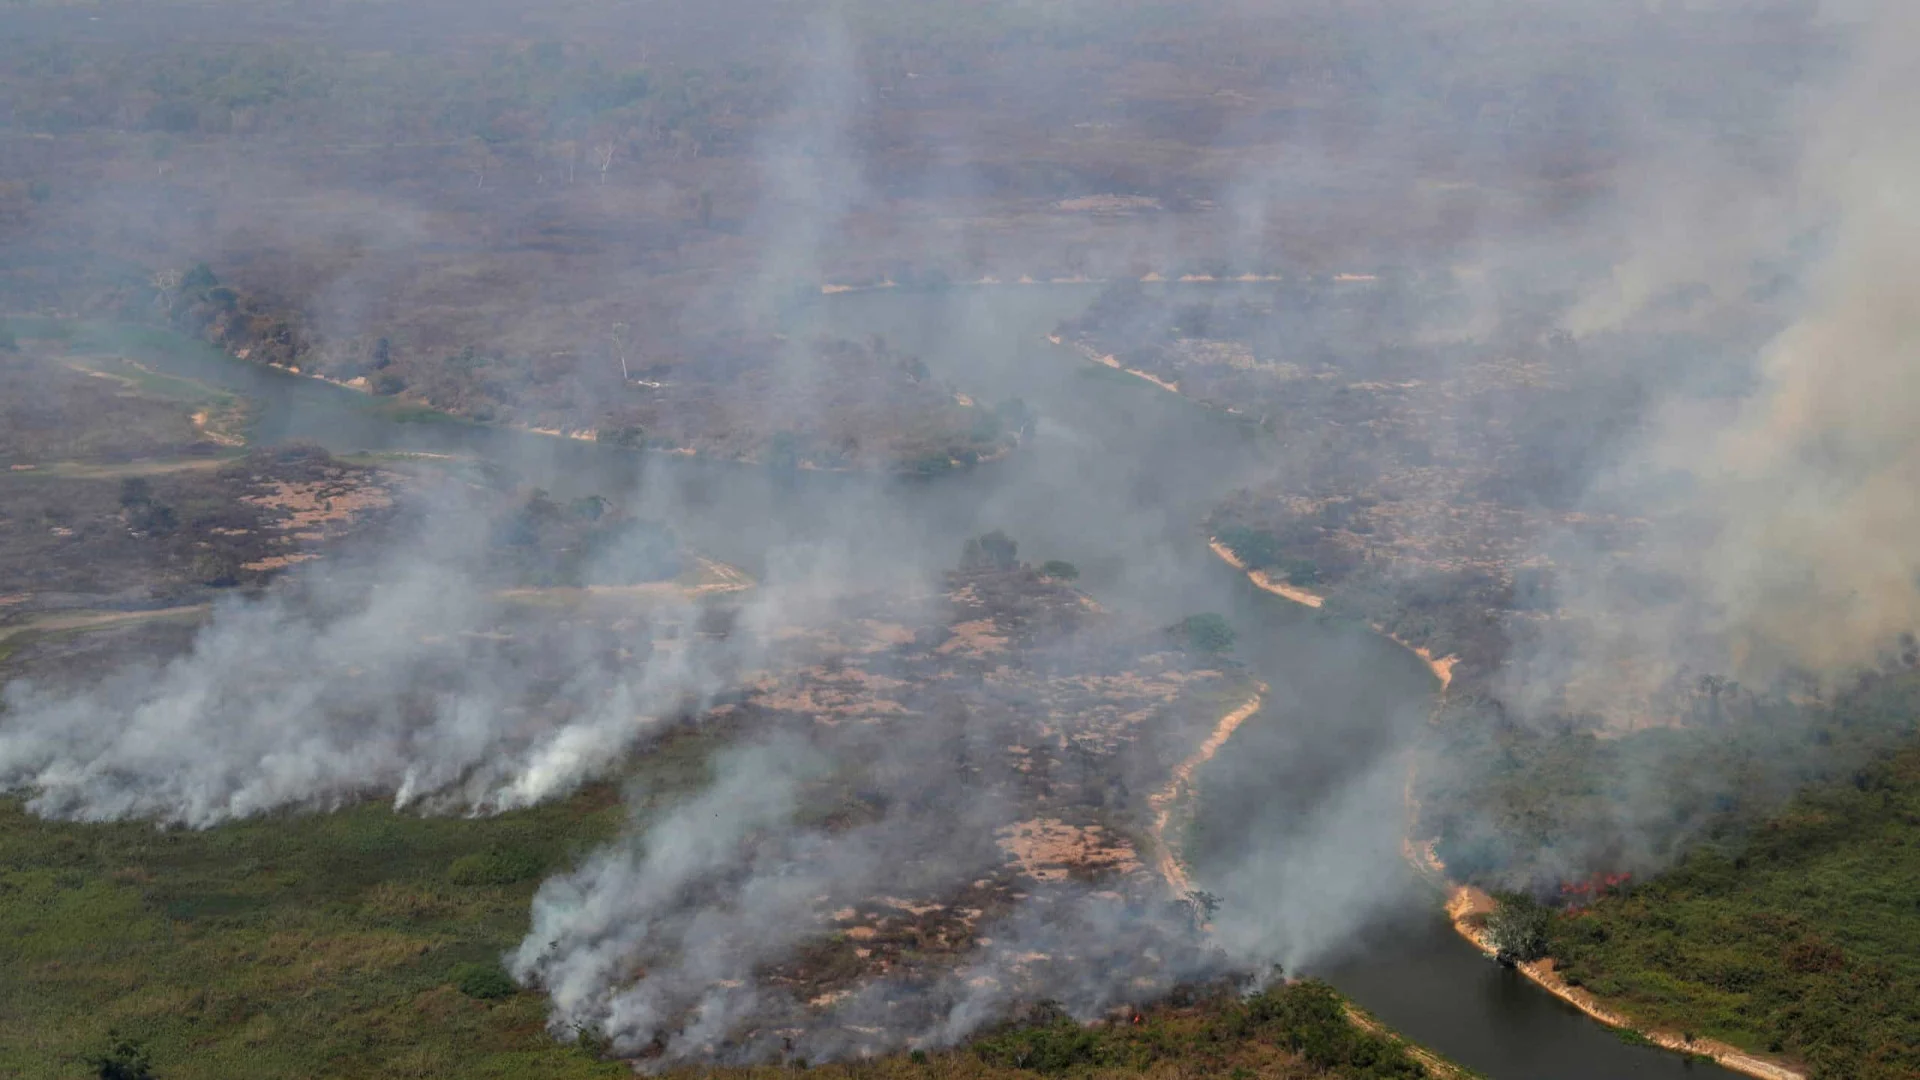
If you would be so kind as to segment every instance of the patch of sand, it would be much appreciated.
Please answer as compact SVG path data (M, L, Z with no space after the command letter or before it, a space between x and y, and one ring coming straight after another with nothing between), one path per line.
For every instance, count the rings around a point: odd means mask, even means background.
M241 564L242 569L253 571L267 571L283 569L294 564L320 558L316 552L298 552L288 554L271 556Z
M1010 639L997 633L998 625L989 618L958 623L951 627L954 636L939 646L935 651L942 654L960 653L967 656L984 657L1005 651Z
M288 532L309 532L318 527L349 521L360 513L392 506L392 495L384 488L369 484L350 484L335 480L293 482L271 481L267 483L269 493L243 497L242 501L265 508L283 511L289 516L279 527Z
M1121 838L1107 836L1104 827L1097 825L1076 826L1053 818L1040 818L1001 828L997 834L999 846L1027 877L1044 882L1066 881L1074 868L1129 873L1140 868L1141 864L1131 845Z

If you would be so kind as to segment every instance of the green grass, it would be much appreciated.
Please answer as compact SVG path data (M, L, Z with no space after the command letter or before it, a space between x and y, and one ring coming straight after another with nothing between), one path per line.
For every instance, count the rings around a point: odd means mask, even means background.
M530 897L541 879L573 862L617 831L628 813L610 784L550 806L484 819L416 816L369 804L321 814L285 813L197 832L134 823L91 825L43 821L10 800L0 805L0 1071L21 1080L92 1076L99 1058L123 1042L148 1058L159 1080L300 1077L581 1078L631 1076L627 1066L552 1040L545 1032L545 998L512 985L499 960L525 934ZM1094 1076L1388 1079L1431 1076L1399 1039L1354 1025L1341 998L1319 983L1280 986L1246 1000L1232 993L1150 1010L1140 1023L1081 1027L1056 1016L993 1030L968 1047L818 1068L824 1077L1017 1077L1048 1073ZM657 800L702 783L713 738L690 733L648 754L641 767ZM682 1070L674 1075L772 1080L789 1069Z
M1807 789L1787 809L1735 845L1697 849L1676 868L1626 895L1605 898L1586 913L1556 920L1551 948L1567 976L1643 1020L1761 1051L1804 1058L1820 1080L1890 1080L1920 1075L1920 747L1913 747L1842 780Z
M84 1059L105 1052L115 1031L144 1045L161 1080L336 1076L567 1077L628 1075L544 1034L545 999L504 984L498 958L525 933L531 896L539 881L615 834L626 813L612 787L598 787L564 802L492 818L423 817L368 804L324 814L286 813L203 831L165 830L141 823L94 825L48 822L27 814L17 802L0 803L0 1076L25 1079L85 1076ZM681 790L705 778L706 742L691 734L648 755L642 766L659 791Z

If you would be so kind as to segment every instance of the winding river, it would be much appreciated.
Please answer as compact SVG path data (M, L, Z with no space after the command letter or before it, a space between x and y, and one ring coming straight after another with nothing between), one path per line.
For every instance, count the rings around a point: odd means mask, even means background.
M311 440L336 451L401 450L476 455L509 467L559 495L636 493L644 512L668 513L692 546L732 563L765 572L771 552L809 546L851 567L953 563L963 536L1002 527L1019 541L1024 559L1067 558L1081 568L1082 585L1105 602L1169 621L1201 610L1226 612L1239 630L1238 655L1272 687L1265 706L1199 776L1204 813L1191 854L1197 881L1215 888L1215 872L1266 858L1283 866L1273 896L1218 886L1230 907L1283 914L1290 940L1306 941L1299 963L1411 1038L1495 1080L1611 1080L1622 1077L1732 1077L1726 1070L1627 1042L1478 953L1450 930L1433 889L1417 882L1399 856L1405 752L1429 714L1435 686L1423 665L1406 651L1364 630L1332 624L1259 589L1210 554L1197 525L1225 492L1255 478L1274 445L1245 424L1048 345L1045 334L1092 299L1097 285L959 289L941 294L850 291L792 313L793 334L882 335L979 400L1020 396L1041 415L1035 436L1013 458L935 480L886 479L806 472L781 477L760 469L669 455L636 455L589 443L451 422L402 423L364 396L317 381L233 360L211 349L130 350L152 366L233 389L255 401L258 441Z

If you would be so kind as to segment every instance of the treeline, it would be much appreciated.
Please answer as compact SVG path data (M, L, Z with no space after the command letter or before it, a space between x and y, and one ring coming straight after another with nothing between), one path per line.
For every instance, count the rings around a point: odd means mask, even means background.
M1713 1036L1756 1051L1788 1055L1808 1062L1813 1080L1904 1080L1920 1074L1920 842L1920 746L1850 770L1801 792L1781 813L1746 831L1737 843L1702 845L1667 874L1553 921L1548 948L1567 980L1629 1008L1635 1016L1696 1036Z
M1171 1063L1210 1069L1209 1075L1254 1076L1250 1063L1264 1076L1330 1076L1354 1080L1414 1080L1432 1075L1398 1039L1360 1027L1349 1018L1345 1002L1325 983L1309 980L1275 985L1245 999L1229 992L1214 996L1197 1014L1140 1016L1131 1023L1081 1026L1056 1009L1040 1008L1022 1022L991 1032L975 1041L971 1051L989 1064L1045 1074L1076 1073L1092 1069L1145 1073ZM1258 1061L1258 1048L1275 1049L1294 1061Z
M1827 706L1806 706L1779 696L1744 693L1722 687L1702 693L1703 711L1686 724L1602 737L1575 717L1523 720L1484 698L1453 701L1433 729L1434 753L1422 775L1423 835L1439 837L1438 853L1456 880L1558 898L1561 885L1585 879L1593 872L1656 872L1695 850L1735 851L1800 791L1811 786L1865 783L1878 764L1920 738L1920 672L1909 669L1872 675Z

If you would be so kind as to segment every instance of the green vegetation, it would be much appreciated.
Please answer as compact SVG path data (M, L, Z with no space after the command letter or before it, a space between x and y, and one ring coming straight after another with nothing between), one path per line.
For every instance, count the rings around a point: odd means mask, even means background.
M562 1045L544 1033L545 998L513 985L498 959L522 937L535 883L611 835L624 816L611 786L554 805L487 819L418 817L367 804L324 815L284 814L198 832L157 830L146 824L85 825L42 821L10 803L0 807L0 963L9 974L0 1003L0 1074L34 1080L78 1075L172 1080L373 1075L428 1077L617 1077L631 1074L623 1064L600 1061L598 1044ZM1279 986L1244 1001L1231 992L1197 1006L1155 1010L1138 1023L1081 1028L1055 1013L991 1033L968 1050L897 1055L868 1064L820 1067L822 1076L983 1077L1098 1069L1144 1075L1393 1078L1429 1076L1397 1040L1354 1025L1331 988L1310 982ZM689 734L646 758L649 789L667 798L703 779L707 743ZM701 1075L738 1078L779 1075L775 1069L727 1069Z
M1641 1021L1724 1040L1754 1051L1791 1054L1808 1062L1817 1080L1892 1080L1920 1075L1920 848L1920 747L1910 747L1894 756L1808 790L1738 844L1705 846L1686 857L1675 869L1630 892L1601 899L1590 908L1554 921L1550 948L1567 979L1623 1007Z
M1440 838L1438 853L1454 877L1492 889L1550 892L1564 883L1565 874L1595 870L1638 873L1672 864L1694 844L1731 845L1781 810L1796 792L1810 785L1850 783L1860 770L1920 737L1920 671L1870 677L1823 709L1708 685L1687 724L1602 737L1574 716L1536 724L1514 720L1480 700L1457 700L1434 730L1443 767L1424 773L1423 830Z
M473 962L462 965L454 971L453 980L455 986L468 997L483 1000L495 1000L507 998L518 992L519 988L498 962L490 963Z
M661 523L643 519L613 508L611 502L595 494L563 506L542 489L532 489L497 521L491 539L491 551L499 570L514 582L541 587L597 585L623 585L667 580L681 573L689 563L672 528Z
M1251 569L1268 570L1291 584L1305 586L1317 583L1320 578L1318 567L1312 560L1286 553L1284 544L1280 538L1269 532L1236 525L1222 528L1216 539Z
M1140 1023L1081 1027L1056 1009L1040 1008L1027 1023L993 1032L977 1041L972 1050L988 1064L1046 1074L1100 1070L1149 1071L1163 1061L1202 1066L1202 1075L1276 1075L1262 1066L1262 1051L1277 1050L1297 1059L1298 1065L1277 1075L1324 1075L1370 1080L1425 1077L1430 1074L1397 1039L1364 1029L1351 1021L1344 1001L1327 985L1312 980L1275 986L1243 1001L1225 996L1194 1014L1157 1015Z
M0 971L0 1075L31 1080L74 1077L82 1067L99 1075L137 1076L150 1056L151 1075L171 1080L372 1075L434 1077L575 1077L628 1075L544 1034L545 998L512 986L498 959L524 935L532 893L543 876L564 867L617 831L625 817L615 789L605 785L560 803L491 818L426 817L366 804L327 814L285 813L202 831L158 830L148 823L80 824L41 821L13 802L0 803ZM666 797L704 781L709 739L689 733L659 747L643 763L649 787ZM125 1070L104 1072L102 1050Z
M100 1080L153 1080L150 1060L143 1047L135 1041L120 1037L117 1033L109 1032L111 1046L107 1051L92 1058L87 1063Z
M1040 573L1044 576L1063 581L1073 581L1078 579L1079 572L1073 563L1061 560L1048 560L1041 565Z
M1232 651L1237 635L1223 615L1215 613L1202 613L1187 617L1174 628L1192 650L1210 654L1221 654Z
M1010 570L1018 566L1017 553L1017 543L1002 530L995 530L979 536L970 538L964 543L960 564L962 570L981 570L985 569Z
M1500 893L1496 898L1497 908L1488 916L1486 927L1499 959L1505 963L1523 963L1538 960L1547 953L1554 911L1524 893Z

